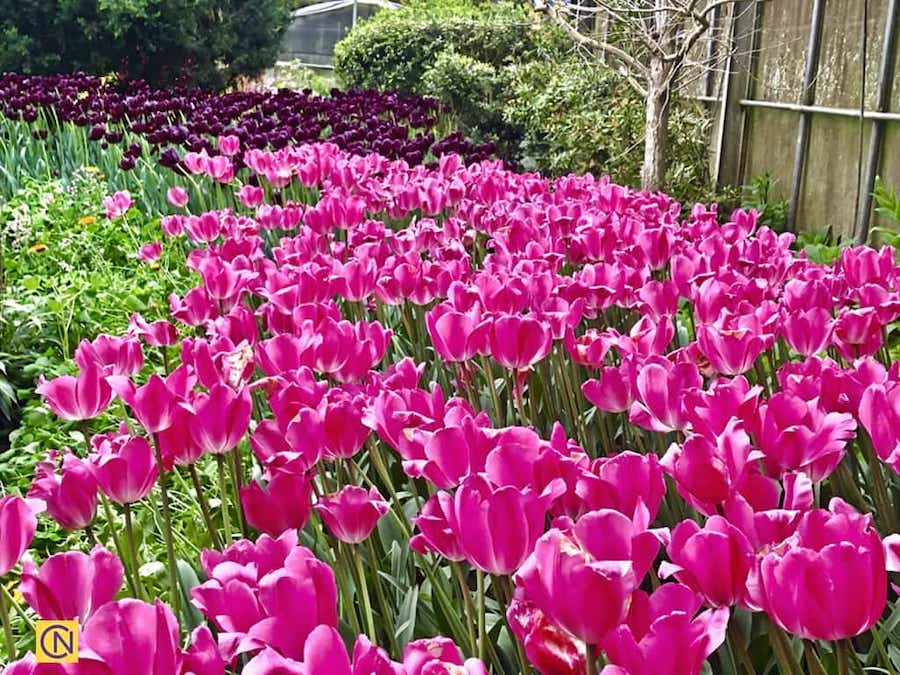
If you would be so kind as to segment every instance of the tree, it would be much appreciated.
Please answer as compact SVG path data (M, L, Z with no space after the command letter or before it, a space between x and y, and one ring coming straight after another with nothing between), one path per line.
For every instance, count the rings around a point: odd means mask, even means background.
M641 173L641 187L650 190L664 189L668 140L668 123L674 91L693 47L710 29L713 16L738 0L592 0L535 0L536 4L564 29L577 44L587 47L596 55L601 56L614 66L646 101L644 156ZM606 35L598 35L594 29L598 21L583 22L583 16L603 17Z
M239 77L257 75L274 63L284 33L290 20L288 0L0 0L0 72L7 70L38 74L81 70L97 74L116 73L162 85L178 82L218 87L232 83Z

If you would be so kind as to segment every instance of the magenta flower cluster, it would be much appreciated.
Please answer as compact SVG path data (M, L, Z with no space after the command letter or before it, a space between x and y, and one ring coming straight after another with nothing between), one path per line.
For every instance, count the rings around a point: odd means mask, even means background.
M808 640L841 641L869 631L883 615L890 591L888 573L900 569L900 544L891 487L900 468L900 366L890 359L886 337L900 314L900 271L891 248L847 247L833 265L816 264L791 249L793 237L758 226L756 212L737 211L727 219L699 204L682 220L680 206L665 195L635 191L588 176L550 180L447 154L433 170L373 154L354 156L329 143L268 150L239 146L219 143L219 157L237 156L273 191L299 183L318 195L311 203L265 202L262 188L235 186L236 208L166 216L164 247L190 245L187 265L200 279L195 289L169 299L172 321L133 320L128 334L84 342L77 353L78 375L41 383L39 391L60 419L93 420L119 398L130 415L119 428L95 431L88 454L54 453L38 466L28 501L7 495L0 503L0 573L11 571L30 543L39 509L69 530L87 527L96 516L98 496L126 506L144 499L157 484L211 456L252 464L255 477L238 485L240 516L261 535L232 541L232 532L201 556L204 581L189 593L206 620L183 649L174 613L160 600L113 599L129 571L105 549L55 554L39 568L25 561L20 585L24 599L42 618L73 618L83 623L81 673L422 674L487 673L483 641L459 646L444 637L412 641L399 653L363 634L349 654L338 633L340 593L332 566L298 543L297 531L320 522L343 552L364 543L387 514L406 526L413 552L494 580L508 630L529 665L542 674L595 673L602 653L605 675L687 675L700 673L707 658L724 643L734 612L765 614L775 630ZM401 474L427 491L410 525L393 484ZM180 359L164 373L150 365L150 350L176 349ZM27 656L3 675L45 672ZM202 150L191 170L221 181ZM169 200L182 209L189 195L175 190ZM345 486L323 493L338 472Z

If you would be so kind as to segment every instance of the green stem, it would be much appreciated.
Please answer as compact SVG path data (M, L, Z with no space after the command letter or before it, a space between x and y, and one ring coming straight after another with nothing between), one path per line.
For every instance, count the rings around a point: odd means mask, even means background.
M170 586L170 597L174 614L177 618L180 613L180 595L172 529L171 511L168 492L168 475L165 469L159 443L158 433L153 434L155 456L159 470L159 484L162 498L163 534L165 538Z
M7 605L5 594L0 594L0 621L2 621L3 629L9 658L9 662L13 661L17 659L16 646L9 615L9 609Z
M485 594L484 573L481 569L476 569L476 576L477 581L476 592L478 627L478 658L483 661L485 657L486 641L486 631L485 627L486 621Z
M107 526L117 552L120 558L125 559L125 552L119 538L116 533L116 527L111 509L107 500L100 494L100 499L101 503L107 523ZM138 597L136 584L131 572L125 564L124 570L129 589L133 597Z
M133 526L131 511L131 505L127 503L123 505L126 529L126 535L131 559L133 567L133 572L137 596L137 599L143 599L143 591L140 579L140 563L134 537Z
M586 651L586 675L597 675L597 649L595 645L588 643L585 644Z
M375 550L372 535L367 540L367 544L369 552L370 562L374 571L374 577L376 596L379 604L382 617L386 624L392 651L392 655L400 656L400 651L397 640L393 616L391 609L388 604L379 575L378 557Z
M19 603L15 600L6 586L0 583L0 593L5 599L9 606L11 606L32 633L35 631L35 624Z
M369 640L377 644L378 638L375 628L374 619L365 571L362 564L362 557L359 550L355 548L352 552L360 585L360 591L362 602L362 609L365 617Z
M224 533L224 542L226 546L232 541L232 533L228 505L224 462L225 460L223 455L217 453L216 458L218 478L218 484L221 503L220 507L222 514Z
M849 641L845 639L835 642L838 670L838 675L850 675L849 656Z
M209 533L213 547L220 549L222 548L221 540L212 520L209 508L195 465L191 464L189 467L189 474L196 494L203 518Z
M231 451L232 459L232 472L235 506L238 517L239 526L243 537L247 538L249 534L245 520L240 499L240 489L242 482L242 465L238 447Z
M477 641L475 629L475 612L469 587L466 581L462 566L458 561L452 561L451 565L457 578L463 600L467 622L470 646L470 653L474 654L477 653Z
M783 630L772 621L770 619L768 635L771 645L780 669L782 673L788 673L791 675L804 675L792 652L789 640Z

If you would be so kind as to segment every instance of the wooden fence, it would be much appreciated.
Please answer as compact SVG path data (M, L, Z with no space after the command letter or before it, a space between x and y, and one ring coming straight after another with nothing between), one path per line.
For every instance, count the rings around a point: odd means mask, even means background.
M769 173L775 181L775 195L789 200L789 226L799 229L832 228L835 234L863 241L877 219L873 213L872 193L877 175L890 187L900 188L900 86L896 69L900 16L900 0L740 0L717 18L707 46L699 46L694 62L705 71L692 78L689 93L709 103L715 117L710 153L712 173L719 184L742 185L761 173Z

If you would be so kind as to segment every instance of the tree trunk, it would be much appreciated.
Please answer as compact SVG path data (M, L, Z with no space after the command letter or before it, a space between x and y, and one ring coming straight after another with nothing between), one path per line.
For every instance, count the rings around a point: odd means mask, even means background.
M659 58L652 58L647 81L647 94L645 128L644 158L641 173L641 187L646 190L657 191L664 189L665 185L666 163L668 147L668 124L670 109L671 87L669 81L669 66Z

